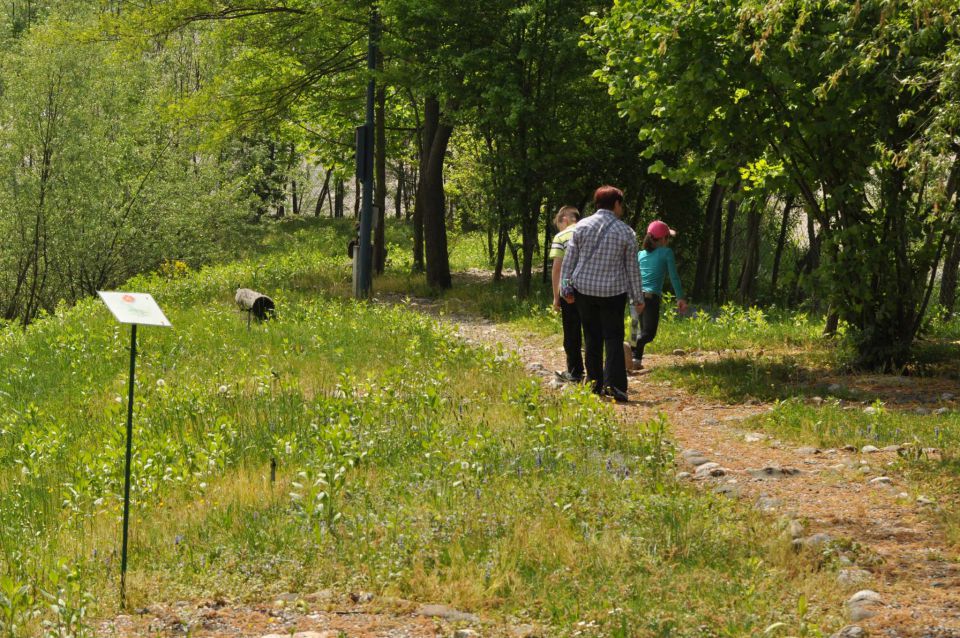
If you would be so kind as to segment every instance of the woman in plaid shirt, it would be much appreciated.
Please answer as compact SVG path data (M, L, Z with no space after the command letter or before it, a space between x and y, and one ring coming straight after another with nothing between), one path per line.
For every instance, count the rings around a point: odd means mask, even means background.
M585 361L587 377L596 393L612 397L619 402L627 402L627 378L625 360L623 355L624 313L628 296L639 315L643 310L643 293L641 276L637 258L637 241L635 232L620 219L623 214L623 192L612 186L601 186L594 194L595 213L578 223L566 249L561 271L561 279L567 303L576 303L581 319L585 343Z

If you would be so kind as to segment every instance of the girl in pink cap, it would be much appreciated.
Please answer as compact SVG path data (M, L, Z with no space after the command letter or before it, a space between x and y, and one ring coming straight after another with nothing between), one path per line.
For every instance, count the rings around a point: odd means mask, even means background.
M686 312L687 306L683 289L676 268L674 253L669 246L670 238L677 234L664 221L656 220L649 224L638 257L642 278L645 305L642 315L638 316L631 306L631 342L633 350L633 368L637 370L642 369L642 360L645 346L654 340L658 328L660 313L660 305L664 281L668 272L678 303L678 309L681 314Z

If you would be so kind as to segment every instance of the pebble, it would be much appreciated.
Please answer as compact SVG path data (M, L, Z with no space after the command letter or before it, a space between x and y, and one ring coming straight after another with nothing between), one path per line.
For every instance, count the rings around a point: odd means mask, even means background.
M786 467L782 468L774 466L768 466L761 469L749 469L746 471L754 477L763 479L767 478L776 479L797 475L801 473L800 469Z
M857 450L856 446L850 445L846 445L841 448L843 451L852 452L856 452Z
M854 585L870 580L872 578L872 574L868 571L861 569L852 568L850 569L841 569L837 576L837 582L841 585L845 586Z
M674 350L673 351L673 355L676 356L685 356L686 352L682 349L676 349Z
M756 500L755 507L761 511L767 512L774 511L783 504L782 499L762 495Z
M740 487L734 483L728 483L717 487L713 491L717 494L733 498L737 498L741 495L742 491Z
M424 617L431 617L440 618L452 622L461 622L476 623L480 621L476 615L460 611L443 605L432 604L430 605L425 605L417 611L417 615Z
M902 447L899 445L889 445L881 449L881 451L886 452L891 452L896 453L901 451Z
M882 598L877 592L870 590L861 590L854 594L846 603L849 612L851 620L856 621L867 619L877 615L876 607L882 605Z
M474 630L470 629L458 629L453 633L453 638L479 638L480 634Z
M879 452L879 448L876 447L872 445L866 445L861 448L861 453L866 454L871 453L875 453Z
M715 426L720 424L719 420L713 417L708 417L702 421L702 425L707 426Z
M675 478L678 480L683 480L688 479L693 475L689 472L683 471L677 473Z
M953 393L947 392L945 392L940 395L940 399L943 401L951 401L955 398Z
M848 625L830 636L830 638L864 638L866 635L865 631L860 627L856 625Z
M868 482L870 485L879 486L887 486L891 485L893 481L888 477L884 476L880 476L872 479Z
M353 602L361 604L371 602L374 598L374 594L370 592L355 592L350 594L350 597Z
M716 477L720 477L726 475L726 470L717 463L713 462L708 462L697 467L695 474L697 478Z
M547 386L551 389L555 389L555 390L563 388L566 385L561 379L554 377L547 382Z
M949 413L950 412L949 408L943 407L935 410L934 409L934 414L937 415L944 415Z
M821 453L821 449L814 447L807 446L803 447L797 448L797 453L804 455L816 455Z
M934 501L922 495L917 497L917 503L922 506L930 505L934 505L935 503Z
M814 396L810 399L813 404L820 406L824 401L823 397L818 396Z
M765 435L758 433L749 433L745 435L744 440L749 443L759 442L765 439L766 437Z
M928 408L920 406L913 410L914 414L924 416L931 414L931 410Z
M794 547L805 547L816 550L832 541L832 537L828 534L824 533L817 533L805 538L799 538L793 541Z

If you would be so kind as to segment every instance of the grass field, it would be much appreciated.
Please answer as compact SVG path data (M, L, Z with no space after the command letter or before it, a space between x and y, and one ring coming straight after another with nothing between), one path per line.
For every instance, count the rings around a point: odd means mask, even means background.
M177 269L131 281L128 288L152 292L170 316L174 329L142 329L135 418L130 590L131 606L214 594L239 599L320 588L363 589L431 602L443 602L496 617L508 615L543 622L555 635L672 636L757 634L778 621L800 634L840 623L824 602L834 589L831 566L814 555L796 555L770 521L732 501L683 487L674 481L667 422L625 426L589 393L545 394L515 360L463 345L426 317L391 306L351 302L340 295L350 283L346 259L337 252L342 234L320 226L265 235L263 251L251 258L194 272ZM6 328L0 337L0 635L87 635L94 617L116 614L128 334L95 299L36 323L25 333ZM256 288L278 301L278 319L249 329L230 301L238 285ZM270 482L271 459L277 463L276 481Z

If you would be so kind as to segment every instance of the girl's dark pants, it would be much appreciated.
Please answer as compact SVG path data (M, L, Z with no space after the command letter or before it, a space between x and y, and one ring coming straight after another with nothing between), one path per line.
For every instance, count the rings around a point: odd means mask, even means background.
M658 329L660 314L661 296L655 294L648 296L645 293L645 305L644 310L640 317L640 334L633 351L635 359L642 360L645 346L654 340Z
M580 315L575 304L570 304L561 298L560 305L563 330L563 344L566 355L567 372L575 378L579 379L584 376L584 363L582 351L583 340Z
M591 383L593 391L598 393L606 386L612 386L626 393L627 389L627 377L623 351L624 329L624 314L627 298L626 294L617 295L612 297L596 297L577 292L575 302L582 323L585 346L585 358L587 377ZM604 366L604 349L606 357Z

